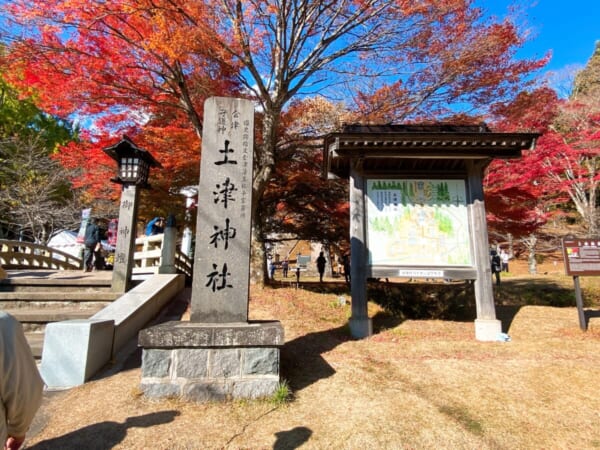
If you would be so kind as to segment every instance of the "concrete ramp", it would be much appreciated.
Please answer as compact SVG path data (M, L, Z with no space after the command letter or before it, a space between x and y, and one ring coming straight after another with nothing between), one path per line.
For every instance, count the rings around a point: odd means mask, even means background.
M149 322L185 287L185 276L175 274L158 274L151 277L122 296L87 320L73 320L51 323L46 327L40 372L48 388L67 388L83 384L108 362L115 354Z

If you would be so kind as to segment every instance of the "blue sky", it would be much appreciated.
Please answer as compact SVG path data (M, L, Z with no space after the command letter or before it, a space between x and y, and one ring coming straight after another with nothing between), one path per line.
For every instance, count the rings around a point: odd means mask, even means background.
M584 66L592 55L595 47L595 42L600 40L600 0L533 0L528 2L522 2L525 12L525 20L524 24L532 33L532 38L519 53L519 57L542 57L548 50L552 50L552 58L545 70L550 71L561 71L575 65ZM514 3L507 0L476 0L476 3L490 13L500 16L506 15L508 5Z

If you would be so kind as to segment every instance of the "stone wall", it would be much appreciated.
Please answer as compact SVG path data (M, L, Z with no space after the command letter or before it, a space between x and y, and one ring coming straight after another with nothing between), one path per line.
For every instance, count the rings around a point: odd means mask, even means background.
M142 358L142 375L140 387L146 396L152 398L163 398L174 397L192 401L203 401L267 397L275 392L279 383L280 349L284 342L284 333L280 322L276 321L222 324L204 324L192 322L169 322L140 331L138 342L143 349Z
M144 349L142 360L142 371L141 388L145 395L152 398L176 397L193 401L225 400L231 398L257 398L269 396L275 391L279 382L279 348L249 347L247 348L209 348L191 349L187 348L167 349Z

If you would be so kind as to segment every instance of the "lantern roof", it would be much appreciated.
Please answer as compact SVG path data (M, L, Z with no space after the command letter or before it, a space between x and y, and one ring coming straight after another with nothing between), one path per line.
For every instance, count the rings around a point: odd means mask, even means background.
M481 160L485 163L491 162L493 158L507 159L520 157L522 150L530 150L534 148L536 139L540 134L535 132L529 133L510 133L492 132L484 122L478 125L461 125L440 123L430 124L345 125L341 132L330 133L324 137L323 160L323 176L349 177L351 164L360 164L361 169L366 172L385 173L410 172L417 173L451 172L464 171L468 160Z
M109 156L116 161L119 162L121 157L136 157L148 163L149 167L155 167L162 168L162 165L146 150L136 146L128 136L124 135L122 140L112 146L104 148L103 151Z

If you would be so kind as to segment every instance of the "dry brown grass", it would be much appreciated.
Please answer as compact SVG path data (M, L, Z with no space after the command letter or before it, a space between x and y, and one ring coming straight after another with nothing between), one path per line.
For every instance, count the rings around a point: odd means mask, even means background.
M382 321L387 328L375 324L377 331L373 338L357 341L349 338L346 325L351 306L339 306L338 294L290 288L253 290L250 308L252 319L281 319L286 333L286 344L282 350L282 376L289 381L295 396L290 403L278 407L267 401L238 401L227 403L203 404L148 400L139 394L140 370L136 366L53 397L44 409L49 418L43 430L29 440L28 447L38 449L140 449L301 448L322 449L412 448L423 449L600 449L600 393L597 388L600 371L600 331L580 332L575 308L519 305L510 321L511 343L485 343L474 341L474 323L433 320ZM386 317L377 305L369 305L372 316Z

